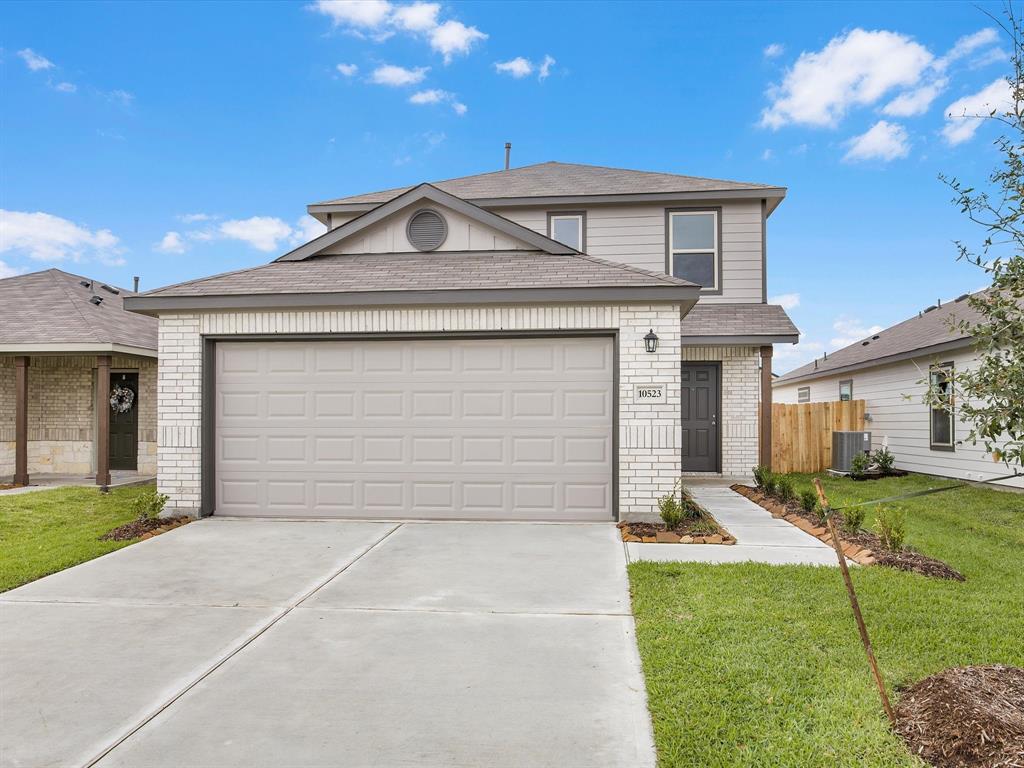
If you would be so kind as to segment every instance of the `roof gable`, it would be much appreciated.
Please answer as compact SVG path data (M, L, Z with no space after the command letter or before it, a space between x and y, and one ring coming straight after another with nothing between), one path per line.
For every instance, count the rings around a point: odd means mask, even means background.
M421 184L376 207L372 210L280 257L275 261L300 261L322 254L347 252L341 243L368 233L387 219L417 206L435 205L445 208L494 232L511 240L513 247L538 251L554 255L575 254L576 250L496 214L492 213L429 184ZM508 241L499 244L507 249Z

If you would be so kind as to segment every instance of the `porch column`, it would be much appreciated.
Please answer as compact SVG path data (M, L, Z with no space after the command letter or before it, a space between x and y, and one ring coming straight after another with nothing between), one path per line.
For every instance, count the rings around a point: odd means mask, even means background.
M760 446L759 452L761 465L771 468L772 458L772 365L773 347L769 345L760 347L761 365L761 375L760 420L759 430Z
M97 377L95 410L97 429L95 442L96 446L96 484L105 492L111 483L109 467L109 399L111 356L107 355L98 355L97 360Z
M15 470L13 480L14 485L27 485L29 480L27 454L28 420L28 372L30 361L29 356L16 356L15 361Z

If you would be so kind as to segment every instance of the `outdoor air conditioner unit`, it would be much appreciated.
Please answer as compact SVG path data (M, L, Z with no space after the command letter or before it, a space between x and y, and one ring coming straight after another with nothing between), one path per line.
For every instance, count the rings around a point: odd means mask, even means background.
M831 470L839 472L849 472L854 455L871 451L871 432L857 431L833 431L832 436L832 463Z

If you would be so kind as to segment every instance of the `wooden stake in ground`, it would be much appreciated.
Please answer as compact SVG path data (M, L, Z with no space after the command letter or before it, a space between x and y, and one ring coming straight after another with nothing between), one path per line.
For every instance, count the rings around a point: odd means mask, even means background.
M861 638L879 693L883 707L891 724L895 726L896 720L873 650L850 575L838 533L835 526L833 515L819 478L814 478L814 483L837 557L842 575Z

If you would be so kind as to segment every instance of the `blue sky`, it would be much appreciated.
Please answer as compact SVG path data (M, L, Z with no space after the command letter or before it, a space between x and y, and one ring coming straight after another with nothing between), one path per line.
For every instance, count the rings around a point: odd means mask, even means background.
M955 238L981 239L951 204L939 172L981 183L996 161L994 125L944 117L999 102L1008 68L1007 42L979 8L967 3L730 4L708 3L370 3L7 3L0 6L0 69L3 121L0 127L0 276L55 266L126 286L139 274L145 288L264 262L318 231L304 215L304 204L326 198L501 168L504 141L513 141L513 165L559 160L780 184L789 195L769 221L769 293L785 300L804 337L801 347L777 350L779 372L914 313L926 305L984 285L978 269L955 262ZM998 16L999 4L980 5Z

